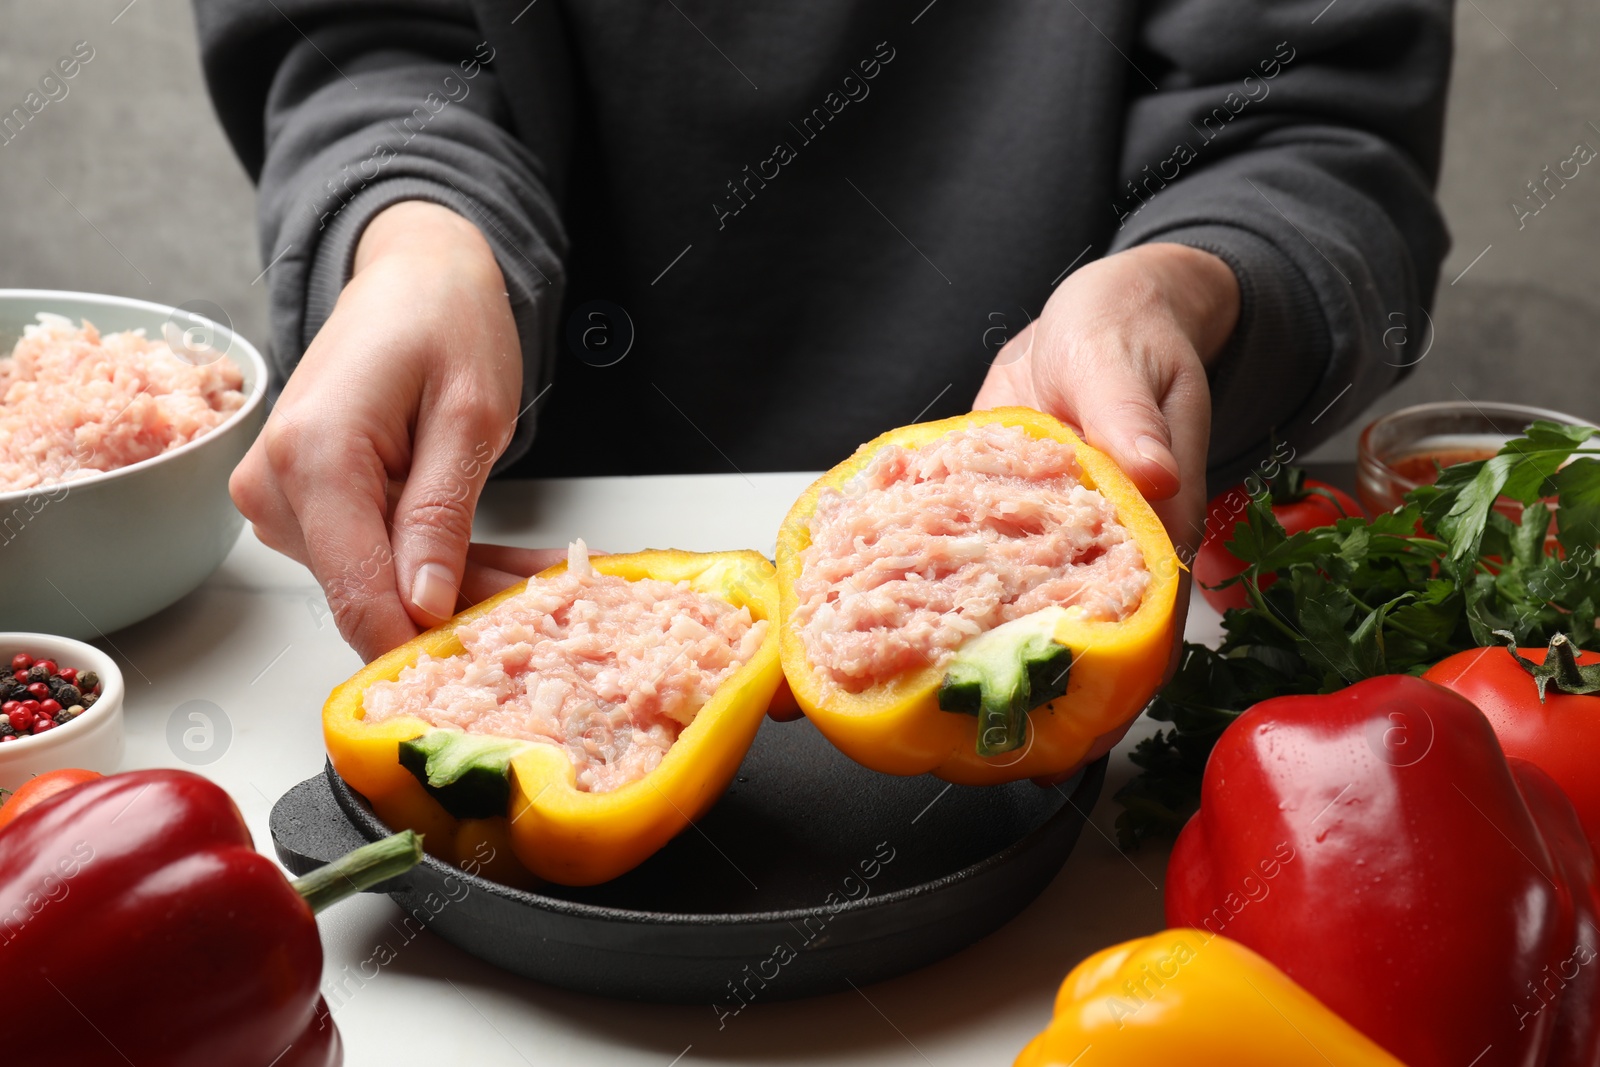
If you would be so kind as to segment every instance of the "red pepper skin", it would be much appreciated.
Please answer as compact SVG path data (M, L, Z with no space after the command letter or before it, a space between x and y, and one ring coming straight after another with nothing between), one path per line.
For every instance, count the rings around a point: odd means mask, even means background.
M1451 656L1429 669L1423 677L1456 691L1477 705L1489 720L1506 754L1536 763L1560 785L1576 807L1592 845L1600 848L1600 774L1596 774L1595 757L1600 751L1600 696L1564 694L1551 685L1542 704L1533 677L1516 662L1508 647L1471 649ZM1526 659L1543 665L1547 649L1531 647L1517 650ZM1600 663L1600 652L1579 652L1576 661L1582 665Z
M170 769L118 774L77 786L23 813L0 836L0 964L7 989L27 992L25 1010L8 1025L3 1044L8 1063L94 1067L338 1067L342 1060L341 1040L319 996L323 954L312 911L275 865L254 850L244 819L223 789L195 774Z
M1588 1067L1600 1061L1600 956L1600 871L1575 808L1557 782L1533 762L1511 758L1507 759L1526 802L1540 828L1558 871L1557 884L1569 892L1574 910L1574 943L1571 952L1555 965L1548 965L1536 983L1511 1008L1520 1024L1528 1024L1542 1012L1555 1012L1554 1035L1543 1063L1552 1067Z
M1331 694L1274 698L1252 707L1224 732L1205 769L1201 808L1179 836L1169 866L1166 897L1168 923L1223 933L1263 955L1346 1020L1412 1067L1532 1067L1542 1063L1559 1028L1593 1047L1579 1023L1595 1006L1577 1001L1581 986L1552 984L1543 1001L1535 995L1552 972L1595 970L1591 928L1580 944L1576 922L1596 901L1594 854L1572 833L1577 815L1532 767L1515 777L1482 713L1461 696L1418 678L1387 675Z

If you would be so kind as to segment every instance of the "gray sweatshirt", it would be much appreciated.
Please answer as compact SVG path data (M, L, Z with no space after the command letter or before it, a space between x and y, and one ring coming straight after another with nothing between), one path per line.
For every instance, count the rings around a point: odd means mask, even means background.
M825 468L886 427L966 411L999 346L1030 320L1063 277L1095 258L1148 241L1182 242L1218 254L1242 282L1242 320L1213 376L1212 480L1235 476L1273 454L1270 436L1302 453L1355 415L1405 371L1400 340L1430 302L1448 240L1434 198L1450 52L1450 0L844 0L734 5L703 0L195 0L207 79L225 130L260 190L261 251L270 268L273 364L285 376L333 308L366 221L400 199L434 200L475 221L496 249L524 348L526 411L507 457L521 474L584 474Z

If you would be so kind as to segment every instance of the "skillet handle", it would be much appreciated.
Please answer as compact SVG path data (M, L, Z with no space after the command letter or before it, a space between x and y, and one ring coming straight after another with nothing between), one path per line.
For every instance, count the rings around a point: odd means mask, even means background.
M273 806L268 822L276 856L296 876L303 875L369 842L350 821L335 797L325 774L319 774L292 787ZM408 873L369 888L366 892L385 894L406 890L410 883Z

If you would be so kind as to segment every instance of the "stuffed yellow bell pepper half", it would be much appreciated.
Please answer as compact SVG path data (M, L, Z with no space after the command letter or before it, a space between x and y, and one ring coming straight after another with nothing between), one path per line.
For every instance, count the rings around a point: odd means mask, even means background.
M425 835L427 851L454 865L471 865L495 880L524 885L537 878L568 885L596 885L634 868L712 807L734 776L782 679L775 632L777 593L773 565L753 550L704 554L661 550L595 557L588 562L595 574L678 583L769 623L759 649L724 677L648 773L604 792L579 788L577 767L561 744L440 727L412 714L366 722L364 700L371 685L395 681L425 653L436 660L464 654L457 628L479 621L528 585L516 585L377 659L332 692L323 712L324 739L334 768L392 828L411 828ZM539 574L532 582L563 574L564 563Z
M933 773L956 784L983 785L1062 773L1082 762L1097 738L1133 719L1158 688L1175 642L1174 609L1182 568L1158 517L1125 474L1108 458L1049 415L1014 406L905 427L875 438L812 485L793 506L777 539L783 670L801 708L830 741L862 765L899 776ZM970 621L974 604L984 623Z
M1197 1067L1280 1067L1293 1064L1315 1064L1330 1067L1403 1067L1402 1063L1343 1020L1267 960L1229 938L1193 929L1173 929L1102 950L1076 967L1060 986L1052 1023L1023 1050L1013 1067L1094 1067L1181 1064Z

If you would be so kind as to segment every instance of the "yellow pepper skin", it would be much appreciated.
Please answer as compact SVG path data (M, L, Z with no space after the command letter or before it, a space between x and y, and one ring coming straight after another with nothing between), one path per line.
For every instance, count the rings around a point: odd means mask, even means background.
M792 507L780 531L776 549L780 588L781 654L785 675L799 705L822 733L852 759L872 769L895 775L933 774L960 785L987 785L1060 774L1081 764L1097 738L1133 719L1159 687L1175 640L1174 606L1183 568L1159 519L1126 475L1105 454L1087 445L1058 420L1029 408L1006 407L895 429L869 442L807 489ZM1118 518L1140 547L1152 580L1138 610L1121 622L1091 621L1069 614L1056 624L1051 639L1072 651L1066 694L1029 711L1025 742L1019 749L989 758L977 754L979 720L973 715L940 710L939 691L946 669L927 666L855 694L823 684L808 661L799 626L794 622L802 555L811 542L809 524L823 489L844 487L887 444L916 448L951 432L993 423L1020 427L1035 438L1052 438L1074 447L1085 485L1102 493L1116 509Z
M1013 1067L1110 1067L1181 1064L1191 1067L1285 1067L1294 1063L1339 1067L1404 1067L1400 1062L1337 1015L1264 958L1228 938L1194 929L1172 929L1103 950L1074 968L1059 989L1053 1022L1023 1050Z
M774 624L756 655L730 675L679 736L658 767L644 777L607 793L578 791L575 769L564 750L545 743L523 742L510 759L510 795L506 813L483 818L455 818L399 760L400 745L435 729L412 716L369 725L363 721L363 693L374 682L394 679L424 651L439 658L463 652L454 627L481 616L526 586L522 582L375 660L331 693L322 713L325 742L334 768L389 826L423 832L428 851L448 863L480 869L490 879L526 886L536 878L567 885L590 885L610 880L637 866L712 807L727 788L758 729L782 679ZM754 550L704 554L671 550L591 557L594 571L633 580L687 581L694 590L749 609L754 619L776 621L777 595L774 566ZM547 578L565 571L563 563L540 574Z

